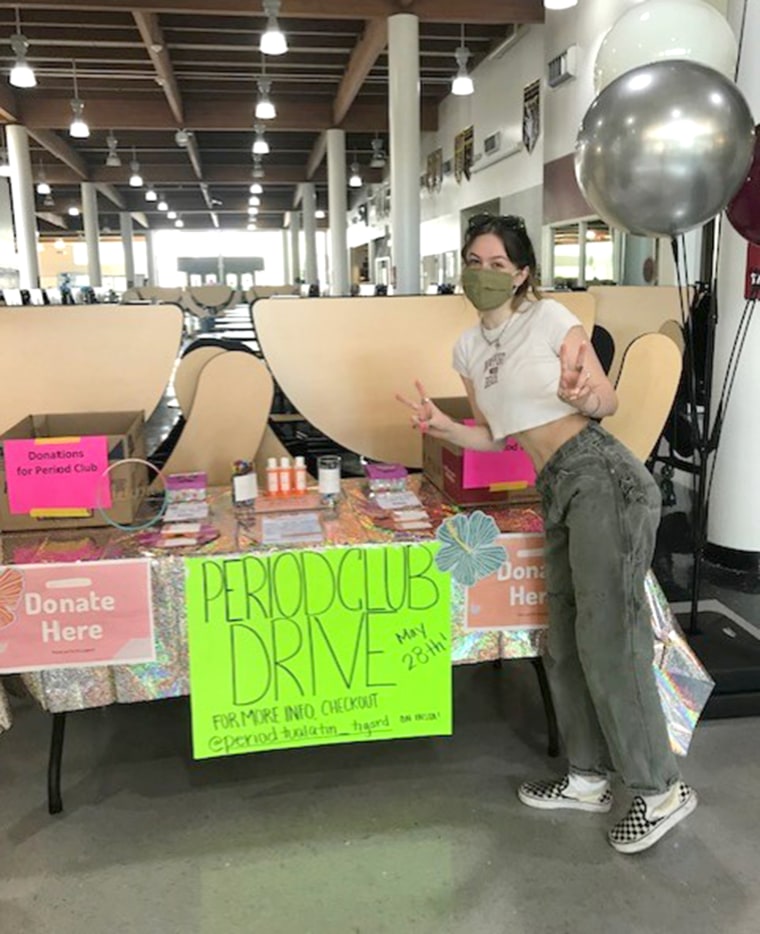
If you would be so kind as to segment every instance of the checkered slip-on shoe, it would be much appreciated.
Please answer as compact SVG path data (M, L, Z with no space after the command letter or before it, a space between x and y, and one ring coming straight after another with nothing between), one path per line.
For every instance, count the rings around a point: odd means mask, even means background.
M590 795L580 795L569 788L569 776L554 781L548 780L531 781L523 783L518 790L518 798L524 804L530 807L540 809L572 809L590 812L607 813L612 807L612 795L607 783L601 792Z
M698 800L696 792L683 782L679 782L676 805L669 813L656 817L647 816L646 800L640 796L635 797L626 816L612 828L608 835L609 842L619 852L629 854L640 852L650 847L660 839L673 827L695 810Z

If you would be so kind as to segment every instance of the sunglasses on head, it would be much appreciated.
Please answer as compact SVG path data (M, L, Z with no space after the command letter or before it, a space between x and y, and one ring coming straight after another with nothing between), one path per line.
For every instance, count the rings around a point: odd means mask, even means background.
M524 233L526 229L524 218L516 215L494 215L486 213L482 213L473 216L469 219L467 227L467 235L471 234L482 228L493 227L502 229L519 231Z

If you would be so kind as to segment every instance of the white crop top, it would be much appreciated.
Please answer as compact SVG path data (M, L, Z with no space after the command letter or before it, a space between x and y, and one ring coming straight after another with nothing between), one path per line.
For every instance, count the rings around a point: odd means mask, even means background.
M568 331L581 323L565 306L552 299L542 299L531 303L526 301L508 320L503 332L498 328L485 332L492 341L499 335L499 347L487 343L479 325L469 329L460 336L453 350L453 367L464 377L472 381L477 404L487 422L495 440L551 422L578 410L557 397L560 375L559 349Z

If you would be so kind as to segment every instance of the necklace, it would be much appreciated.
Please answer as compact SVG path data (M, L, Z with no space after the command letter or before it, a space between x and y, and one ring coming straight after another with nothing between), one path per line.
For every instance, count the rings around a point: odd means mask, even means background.
M512 318L512 314L511 313L495 338L490 339L487 335L487 332L483 325L482 320L480 323L480 329L482 337L489 346L494 346L499 350L501 346L500 341L506 330Z

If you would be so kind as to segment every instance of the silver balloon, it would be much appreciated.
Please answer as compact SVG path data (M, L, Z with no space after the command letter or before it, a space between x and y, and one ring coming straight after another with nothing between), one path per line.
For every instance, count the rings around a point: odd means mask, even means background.
M651 63L629 71L604 88L584 116L576 142L575 161L576 176L583 194L600 216L611 225L636 235L672 237L702 224L720 212L743 183L752 159L754 144L754 120L745 99L734 83L716 70L692 61L671 60Z

